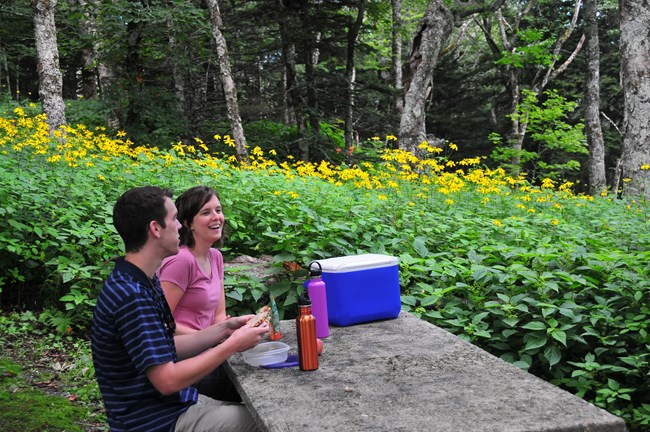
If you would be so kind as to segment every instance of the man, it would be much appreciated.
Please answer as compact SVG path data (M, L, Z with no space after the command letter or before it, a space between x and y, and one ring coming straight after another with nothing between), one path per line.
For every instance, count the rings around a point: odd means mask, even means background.
M233 354L254 347L268 330L268 325L255 328L245 325L252 315L232 318L196 333L175 336L175 323L155 273L163 259L178 252L180 223L177 219L177 211L169 191L152 186L128 190L117 201L113 210L113 219L116 230L124 242L126 255L117 261L114 269L102 287L93 316L91 343L96 376L103 398L109 424L112 431L255 431L255 423L246 408L240 404L214 400L198 394L192 385L223 363Z

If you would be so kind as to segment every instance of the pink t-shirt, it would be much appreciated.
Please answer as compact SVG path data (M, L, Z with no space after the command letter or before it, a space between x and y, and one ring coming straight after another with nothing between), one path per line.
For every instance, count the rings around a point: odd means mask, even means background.
M195 258L187 247L182 246L178 254L165 259L157 272L160 281L170 282L180 287L184 292L173 313L176 322L196 330L200 330L213 324L215 316L216 308L219 302L223 288L221 282L224 276L223 256L219 250L211 248L209 252L212 271L210 277L203 272Z

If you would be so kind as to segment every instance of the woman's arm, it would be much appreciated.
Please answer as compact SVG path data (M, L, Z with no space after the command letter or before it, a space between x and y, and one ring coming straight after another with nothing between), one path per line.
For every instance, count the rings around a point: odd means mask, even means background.
M226 313L225 290L224 280L222 278L220 282L221 284L221 293L220 298L215 311L214 323L218 323L223 321L227 319L228 317Z
M173 313L177 306L184 293L184 291L177 285L173 283L165 281L161 281L161 286L165 295L167 302L172 313ZM179 335L192 333L198 331L182 324L177 324L176 329L175 335Z

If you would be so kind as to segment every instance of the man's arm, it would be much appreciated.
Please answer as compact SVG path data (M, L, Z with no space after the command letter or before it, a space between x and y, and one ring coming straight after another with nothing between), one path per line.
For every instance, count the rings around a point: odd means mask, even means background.
M242 327L254 316L252 315L244 315L246 316L234 317L213 325L202 330L191 333L177 334L174 337L174 341L178 358L181 360L194 356L216 345L220 342L229 337L233 332Z
M149 380L160 393L167 395L177 392L197 382L223 363L233 354L254 347L268 330L268 326L252 328L243 325L229 335L227 329L218 330L212 328L224 323L221 323L199 332L175 337L175 342L177 338L183 345L184 352L186 356L190 351L197 350L200 354L188 357L178 362L170 362L149 367L145 372ZM214 344L219 334L226 335L227 339L215 347L206 349ZM245 317L237 317L232 320L240 320L245 323Z

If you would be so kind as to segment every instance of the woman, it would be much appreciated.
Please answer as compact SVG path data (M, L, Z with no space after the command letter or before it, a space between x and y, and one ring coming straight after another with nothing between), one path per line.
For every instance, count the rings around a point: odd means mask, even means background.
M225 221L219 197L215 190L206 186L197 186L189 189L180 195L175 202L178 212L178 219L182 226L180 230L180 249L178 254L165 259L157 272L167 301L177 324L176 334L183 334L197 331L229 318L226 314L224 286L224 270L222 253L214 245L221 246ZM238 396L222 368L218 368L215 372L196 385L200 393L220 400L238 400Z

